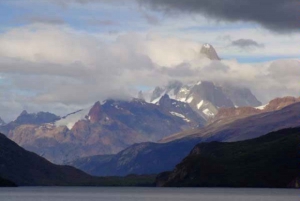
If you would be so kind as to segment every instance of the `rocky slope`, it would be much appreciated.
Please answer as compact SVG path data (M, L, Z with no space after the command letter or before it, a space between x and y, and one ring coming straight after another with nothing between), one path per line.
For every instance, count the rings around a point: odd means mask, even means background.
M260 187L276 188L297 187L293 184L294 178L299 177L300 158L300 128L293 129L287 129L275 132L253 140L249 140L241 142L227 143L219 143L215 142L209 143L202 143L196 146L191 152L172 172L160 174L157 178L157 186L203 187Z
M172 100L172 101L166 96L161 99L161 105L150 104L138 99L130 101L124 101L108 100L102 104L98 102L89 110L85 110L79 111L62 118L54 123L47 122L38 124L30 119L22 118L29 115L23 112L17 120L6 125L0 129L6 133L8 137L23 147L38 154L53 162L60 164L77 158L103 154L114 154L133 144L150 141L154 142L175 132L178 132L186 129L202 127L206 121L202 117L192 110L188 104ZM19 119L23 119L20 123Z
M272 100L266 105L258 107L248 107L228 108L220 108L217 114L213 120L211 121L219 121L217 120L228 118L233 119L237 119L257 114L279 110L287 106L295 103L300 102L300 96L299 98L291 97L284 97L282 98L277 98L273 100Z
M227 121L216 122L207 127L187 132L183 134L181 133L171 139L162 143L144 143L131 146L118 154L110 157L105 160L100 156L91 158L87 158L72 162L71 164L91 174L98 175L124 175L136 173L137 174L153 174L173 169L190 151L195 145L201 142L209 142L213 141L230 142L256 138L271 132L285 128L300 127L300 103L296 103L279 110L260 114L235 121L225 122Z

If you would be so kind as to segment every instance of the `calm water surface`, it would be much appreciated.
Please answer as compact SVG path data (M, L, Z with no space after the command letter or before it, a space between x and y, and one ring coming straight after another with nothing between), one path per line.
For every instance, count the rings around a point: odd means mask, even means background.
M97 188L83 187L79 188L67 187L54 187L50 188L46 187L36 187L32 188L0 188L0 201L300 201L300 190L276 189L223 189L221 188L217 189L195 188L157 188Z

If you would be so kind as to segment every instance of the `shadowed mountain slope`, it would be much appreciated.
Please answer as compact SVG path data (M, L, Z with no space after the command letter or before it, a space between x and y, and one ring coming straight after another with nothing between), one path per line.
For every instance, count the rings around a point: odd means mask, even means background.
M269 134L259 138L241 142L225 143L216 142L206 143L202 143L196 146L191 152L172 172L160 174L157 178L157 186L211 187L271 187L276 188L297 187L295 181L300 175L299 169L300 165L300 128L282 130Z

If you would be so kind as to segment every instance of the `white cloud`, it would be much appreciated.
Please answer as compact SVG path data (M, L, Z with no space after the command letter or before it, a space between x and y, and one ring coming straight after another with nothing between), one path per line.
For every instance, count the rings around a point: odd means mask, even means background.
M0 87L1 98L0 102L1 116L11 120L24 109L31 111L45 110L54 112L60 115L79 109L84 108L96 101L108 98L127 98L138 87L144 86L153 87L164 84L173 79L177 79L185 81L206 80L229 82L249 87L264 101L277 96L288 95L297 95L300 91L299 81L295 79L300 71L299 61L285 62L281 63L241 64L234 60L230 60L219 62L212 62L201 57L199 53L201 45L197 40L189 40L174 36L165 36L158 33L129 33L120 35L112 42L104 41L101 34L81 32L66 26L36 25L32 25L13 29L0 34L0 70L1 74Z

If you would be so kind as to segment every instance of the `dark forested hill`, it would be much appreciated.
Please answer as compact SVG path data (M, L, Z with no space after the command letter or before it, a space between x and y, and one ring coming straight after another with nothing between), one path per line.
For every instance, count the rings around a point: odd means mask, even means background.
M0 177L0 187L14 187L17 185L12 182L8 180L4 179Z
M300 128L294 128L277 131L256 139L239 142L227 143L214 142L208 143L202 143L196 146L186 158L171 172L167 172L160 174L157 178L157 186L175 186L214 187L274 187L278 188L291 187L297 187L298 180L300 172Z

